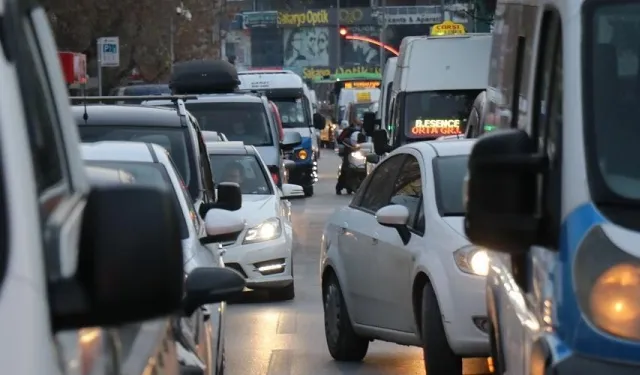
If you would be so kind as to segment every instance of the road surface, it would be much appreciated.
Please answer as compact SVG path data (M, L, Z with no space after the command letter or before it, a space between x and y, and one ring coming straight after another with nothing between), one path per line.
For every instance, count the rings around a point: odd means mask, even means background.
M362 363L340 363L333 361L326 347L319 277L319 241L326 218L338 207L348 204L350 196L336 196L334 191L337 167L341 160L331 151L324 149L319 164L320 181L315 188L315 195L310 198L292 201L294 231L297 244L294 255L296 295L294 301L280 302L270 302L264 295L257 293L247 293L242 302L231 304L228 309L226 333L226 352L227 362L226 375L425 375L421 349L376 341L371 344L367 355ZM465 374L487 374L483 360L467 360L465 364Z

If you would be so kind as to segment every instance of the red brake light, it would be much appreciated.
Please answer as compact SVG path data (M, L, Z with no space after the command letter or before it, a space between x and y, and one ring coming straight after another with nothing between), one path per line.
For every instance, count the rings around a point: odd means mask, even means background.
M279 175L277 173L273 172L271 173L273 181L277 184L279 183Z

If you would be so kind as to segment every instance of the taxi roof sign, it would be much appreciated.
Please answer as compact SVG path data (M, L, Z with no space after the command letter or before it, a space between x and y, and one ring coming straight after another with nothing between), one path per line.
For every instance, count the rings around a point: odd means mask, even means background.
M447 20L440 24L434 25L431 30L431 36L459 35L463 35L467 33L463 25Z

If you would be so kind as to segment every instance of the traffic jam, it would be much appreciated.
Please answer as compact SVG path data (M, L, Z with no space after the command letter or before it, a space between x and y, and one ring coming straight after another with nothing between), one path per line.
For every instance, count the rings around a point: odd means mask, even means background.
M241 70L225 59L175 61L168 82L135 84L115 88L107 95L87 95L87 56L57 50L45 11L35 2L0 0L0 313L1 361L8 374L113 375L325 375L342 374L515 375L640 374L640 169L628 160L640 139L632 114L640 101L640 53L636 41L640 25L640 2L628 0L575 0L497 1L495 24L490 33L468 32L463 25L449 20L433 25L428 36L405 36L395 56L387 59L381 73L335 73L307 79L288 69Z

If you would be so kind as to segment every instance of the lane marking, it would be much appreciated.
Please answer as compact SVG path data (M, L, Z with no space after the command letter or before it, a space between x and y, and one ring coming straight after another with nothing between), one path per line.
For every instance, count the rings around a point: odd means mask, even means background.
M277 349L279 350L272 350L271 352L267 374L265 375L290 375L292 370L292 358L293 358L291 350Z
M279 314L279 316L276 330L277 334L295 334L297 330L297 312L284 312Z

